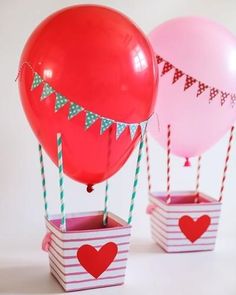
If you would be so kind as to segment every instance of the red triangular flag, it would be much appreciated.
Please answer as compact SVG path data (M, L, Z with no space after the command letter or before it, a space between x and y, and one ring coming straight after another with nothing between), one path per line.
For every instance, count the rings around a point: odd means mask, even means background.
M224 104L226 100L229 95L229 93L221 91L221 106L223 106L223 104Z
M163 62L163 58L162 58L158 55L156 55L156 60L158 65L159 64Z
M173 84L177 81L182 77L184 73L180 70L176 68L175 71L173 78L172 84Z
M211 88L210 91L209 103L216 97L219 92L219 90L215 88Z
M186 74L186 79L184 88L184 92L186 90L193 85L196 81L197 80L192 77L187 75Z
M173 65L166 61L163 67L161 75L162 76L166 74L168 72L173 68Z
M198 84L197 97L203 93L208 87L208 85L204 84L204 83L199 81Z

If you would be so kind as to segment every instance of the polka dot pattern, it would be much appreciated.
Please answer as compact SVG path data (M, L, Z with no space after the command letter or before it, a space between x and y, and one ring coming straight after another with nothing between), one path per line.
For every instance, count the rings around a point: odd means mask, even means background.
M162 63L163 59L162 57L161 59L161 57L157 55L156 58L157 64L158 64Z
M87 130L90 126L91 128L91 125L95 123L95 122L98 118L98 115L92 112L88 111L86 113L86 118L85 127Z
M121 123L117 122L116 125L116 139L118 139L125 129L127 125L125 123Z
M56 99L55 108L55 112L56 112L65 105L68 101L68 99L64 96L58 93L56 93Z
M165 63L162 70L161 76L162 76L169 72L173 67L173 65L168 62L165 62Z
M203 93L208 87L209 86L201 82L198 82L198 84L197 97Z
M43 89L41 97L41 101L42 100L46 98L51 94L55 91L54 90L49 84L45 83Z
M231 105L233 108L236 102L236 95L235 94L231 94Z
M100 134L102 134L112 125L113 121L109 119L103 118L102 117L101 124Z
M196 81L197 80L192 77L187 75L186 78L184 89L184 92L186 90L193 85Z
M209 103L218 95L219 91L219 90L215 88L211 88L210 91Z
M137 129L138 128L138 124L132 124L130 125L129 126L131 139L132 141L134 137Z
M158 55L156 55L156 61L158 65L161 64L160 69L161 73L160 77L164 75L173 69L174 69L173 73L172 84L176 83L183 75L185 79L184 87L184 91L191 87L193 85L197 82L198 83L196 95L197 97L199 96L208 89L211 90L207 93L209 93L208 99L210 104L214 98L219 94L220 94L221 106L223 106L229 96L230 96L230 103L233 108L236 103L236 99L235 101L236 94L220 90L204 83L182 71L174 65L167 61L165 59ZM162 63L164 63L164 65L161 70Z
M69 102L70 105L67 117L69 121L83 110L86 114L85 123L85 128L87 129L99 119L101 120L100 132L101 136L112 124L116 124L116 139L118 139L127 127L128 125L131 138L132 139L134 138L138 127L140 126L143 135L146 130L147 121L139 123L130 124L121 122L117 122L111 119L102 117L100 115L87 110L83 107L75 103L70 101L68 98L57 92L47 83L43 79L40 75L33 71L34 75L33 82L32 80L31 91L37 87L43 82L43 87L41 96L41 100L43 100L50 96L51 94L55 93L56 98L55 102L54 111L56 112L59 110Z
M38 75L39 74L35 72L34 75L33 81L31 86L31 90L35 89L37 87L43 82L42 78Z
M173 78L172 84L173 84L179 80L184 74L181 70L177 69L175 69L175 72Z
M83 110L84 109L80 106L72 102L71 101L70 106L69 112L68 119L71 119Z
M221 107L225 102L226 100L229 95L229 93L221 91Z

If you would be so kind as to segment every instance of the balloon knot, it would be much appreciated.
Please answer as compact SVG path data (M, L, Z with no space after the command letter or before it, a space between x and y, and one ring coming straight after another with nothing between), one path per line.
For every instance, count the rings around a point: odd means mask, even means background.
M191 162L190 162L188 157L187 156L184 164L184 167L191 167Z
M88 184L87 187L87 192L90 193L93 191L94 191L93 184Z

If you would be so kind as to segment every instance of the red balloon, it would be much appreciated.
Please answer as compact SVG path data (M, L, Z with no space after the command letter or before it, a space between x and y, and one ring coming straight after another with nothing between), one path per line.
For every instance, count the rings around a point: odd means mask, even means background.
M105 117L121 122L131 123L145 121L152 115L156 96L157 78L157 69L155 65L155 58L149 43L143 33L125 16L114 10L99 6L91 5L77 5L59 11L46 18L33 32L26 44L21 57L20 65L26 62L50 85L58 92L88 110ZM140 138L140 129L139 127L133 140L130 139L130 132L128 126L116 141L116 124L113 124L100 136L100 118L87 130L85 130L85 111L68 121L69 103L62 107L58 112L54 112L55 102L55 94L51 94L47 99L40 101L43 84L31 91L33 76L32 70L27 65L22 68L19 84L21 98L24 110L32 128L39 141L53 161L57 164L57 153L56 134L61 132L63 144L64 170L67 175L76 180L86 184L93 184L103 181L119 170L126 161Z

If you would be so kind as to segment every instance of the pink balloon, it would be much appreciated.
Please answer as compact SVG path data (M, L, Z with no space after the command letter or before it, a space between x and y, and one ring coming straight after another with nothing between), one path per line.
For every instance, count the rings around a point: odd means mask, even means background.
M155 111L157 115L153 117L149 125L149 131L162 146L166 147L167 135L167 125L171 124L171 152L179 156L182 156L187 158L200 155L218 141L234 123L236 119L236 103L233 108L231 103L233 98L230 94L236 93L236 40L234 36L222 26L212 21L203 18L195 17L183 17L168 21L157 27L150 35L150 40L155 52L175 67L162 76L159 81L158 99L155 107ZM183 75L179 80L172 84L175 68L182 70L185 74L189 75L197 80L193 85L184 91L186 75ZM202 94L197 97L198 85L198 80L209 86ZM210 91L212 87L220 90L218 94L209 104ZM221 91L230 93L222 106L221 101L222 95ZM161 76L164 61L159 65L159 72Z

